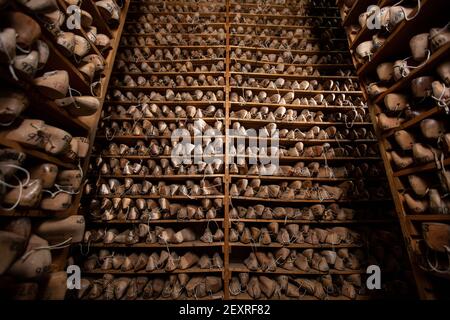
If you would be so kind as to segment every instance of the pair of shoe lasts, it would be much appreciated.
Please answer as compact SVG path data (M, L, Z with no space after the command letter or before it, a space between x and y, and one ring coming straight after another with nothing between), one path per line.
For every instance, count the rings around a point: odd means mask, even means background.
M324 250L319 253L314 251L314 249L306 249L301 253L294 250L290 250L286 248L282 248L275 253L275 256L270 252L266 254L262 252L251 253L249 257L244 260L244 263L250 271L257 271L259 270L272 272L276 271L277 267L279 266L284 269L290 271L300 270L306 272L313 270L322 272L326 272L332 269L342 271L347 269L354 270L358 270L360 267L360 261L358 257L346 251L342 251L340 255L336 251L328 250ZM344 254L347 256L340 256Z
M120 15L121 11L120 8L114 0L100 0L102 1L97 1L95 4L101 15L109 24L115 24L119 23Z
M80 59L87 55L91 51L91 46L88 39L81 36L77 35L72 32L61 32L56 35L56 42L61 52L68 57L74 56L78 59Z
M442 28L432 28L429 33L423 33L415 35L411 38L409 43L413 59L417 62L422 62L426 60L430 52L434 52L447 43L450 42L450 32L447 27Z
M437 189L429 189L428 193L428 199L420 198L421 199L416 199L406 192L404 195L404 199L408 208L415 214L427 214L425 213L434 214L450 214L450 201L443 199L441 195Z
M408 175L408 181L415 195L419 197L419 200L417 200L409 194L404 194L405 201L410 209L416 213L424 213L429 211L433 213L442 214L440 213L448 214L450 211L450 202L442 198L438 189L439 188L432 188L430 182L425 177L417 175ZM447 194L450 189L450 174L445 171L441 171L438 175L442 192ZM428 196L428 199L423 199Z
M259 218L264 219L282 219L305 220L311 220L309 221L318 220L328 221L339 220L351 220L355 217L355 212L353 209L345 208L340 208L338 204L332 204L327 207L321 204L313 205L309 207L298 208L286 207L278 207L272 208L259 204L255 206L251 206L247 208L239 206L230 210L230 219L237 219L243 218L250 219L255 219Z
M322 244L326 244L335 245L343 243L351 244L357 242L360 237L358 233L345 227L336 227L328 229L312 228L308 225L290 224L280 228L279 224L275 222L270 223L265 227L260 228L254 227L247 228L243 222L238 222L234 228L230 229L230 234L229 236L230 242L240 242L246 244L252 242L268 245L273 241L285 245L292 243L306 243L315 245Z
M211 104L207 108L202 108L190 105L186 106L180 106L170 107L166 105L158 106L160 105L154 104L143 103L140 105L133 105L127 108L123 106L109 106L103 116L105 118L105 113L112 116L115 117L132 117L133 119L152 118L207 118L211 117L216 119L225 117L224 109Z
M115 179L109 179L108 184L99 182L98 194L107 196L126 193L132 195L159 195L164 197L168 197L177 195L182 196L221 195L222 183L221 178L216 178L210 182L207 180L203 180L198 184L191 180L187 180L185 184L176 184L166 185L164 181L160 181L157 185L145 180L144 182L132 184L126 181L129 184L121 184L119 180Z
M447 153L448 148L450 141L450 133L447 133L445 125L443 121L430 118L421 120L420 125L420 131L423 137L431 141L440 141L444 147L443 151ZM405 130L397 130L394 135L396 141L402 150L413 150L413 147L416 142L416 135L409 132Z
M69 150L72 138L72 137L68 132L52 126L46 125L43 120L33 119L25 119L17 128L9 131L6 136L7 139L17 142L27 146L45 150L47 152L53 155L57 155Z
M378 49L385 43L386 39L387 38L385 38L379 34L375 34L372 38L371 40L361 42L356 48L355 50L356 54L355 57L360 63L364 63L369 60Z
M414 164L420 164L438 161L442 155L442 151L431 146L422 143L416 142L411 145L412 156L407 153L399 152L393 150L387 153L389 160L393 162L398 169L403 169L410 166ZM402 132L399 133L402 134Z
M164 250L159 253L153 252L150 256L144 253L138 254L134 253L130 255L113 255L107 250L101 250L98 254L94 254L84 261L84 271L90 272L99 269L106 271L111 270L120 270L123 272L135 271L135 272L144 270L150 272L163 269L169 272L176 270L185 270L195 266L201 269L223 268L223 261L220 255L216 252L211 259L205 253L200 257L189 251L181 256L174 252L170 253Z
M209 75L201 74L195 77L189 76L176 75L175 79L169 76L158 77L157 75L152 75L150 78L142 76L134 77L127 75L124 76L123 81L116 78L112 80L112 85L116 86L139 87L145 86L148 87L175 87L198 86L219 86L225 85L225 80L223 76L215 77Z
M32 233L31 221L26 218L22 218L11 221L6 226L0 233L3 257L0 266L0 274L7 273L16 277L24 279L34 279L42 276L50 271L50 266L52 261L51 254L51 245L56 245L62 242L70 240L73 243L80 242L83 236L85 223L83 216L73 216L60 220L51 220L45 221L37 225Z
M28 52L18 55L14 54L12 65L16 76L22 79L31 80L33 79L37 71L45 66L49 58L50 53L48 45L42 40L38 40L32 46ZM5 29L3 33L4 34L8 32L8 31L13 29ZM0 32L0 37L4 36Z
M82 58L82 64L80 68L78 69L88 82L90 83L93 81L95 74L99 73L103 71L106 65L106 62L103 57L100 56L95 54L90 54Z
M422 224L422 234L425 241L427 247L434 251L444 253L448 253L449 248L450 244L450 229L449 225L444 223L439 223L427 222Z
M33 168L30 172L30 180L24 182L8 191L3 198L3 203L12 206L18 206L24 208L34 208L38 206L43 210L56 211L62 211L68 209L72 204L72 194L81 187L81 175L79 170L64 170L58 173L57 167L51 164L45 163ZM45 191L56 187L56 191L49 196L42 196L47 194Z

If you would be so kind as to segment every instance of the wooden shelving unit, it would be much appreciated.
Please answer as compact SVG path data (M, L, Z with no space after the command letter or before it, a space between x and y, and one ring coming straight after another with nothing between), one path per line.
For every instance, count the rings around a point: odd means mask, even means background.
M21 81L17 82L12 79L8 78L9 72L2 72L2 85L6 84L20 88L26 92L31 103L30 107L22 114L22 118L42 119L46 123L65 130L75 137L83 137L88 138L92 146L100 113L102 108L100 107L96 115L85 117L74 117L65 110L57 106L54 101L49 100L36 91L31 81ZM124 6L121 10L120 23L115 29L111 29L104 21L94 2L90 0L85 0L81 7L93 16L93 25L97 27L99 33L104 33L111 38L112 49L101 53L92 42L90 53L94 53L104 57L107 65L101 75L101 84L105 89L108 85L120 38L122 32L130 1L125 1ZM78 69L77 62L61 53L56 44L56 40L41 18L35 20L40 24L42 31L41 40L47 43L50 53L48 61L43 71L60 70L66 70L69 75L71 88L78 90L83 95L91 95L91 85L83 76ZM80 167L87 173L90 157L73 161L69 161L58 156L53 156L43 151L23 146L6 138L8 128L4 127L0 133L0 146L15 149L27 155L27 161L34 163L51 163L56 165L61 169L76 169ZM18 208L12 211L0 210L0 219L8 219L20 217L30 217L33 223L47 219L64 218L77 213L81 198L81 193L73 197L72 205L65 211L46 211L38 209L24 209ZM52 250L52 259L51 272L55 272L65 270L69 251L67 247L63 249ZM34 18L39 15L15 3L11 3L9 8L22 11ZM65 11L66 3L62 0L57 3L61 10ZM75 33L87 38L85 30L76 30ZM102 106L106 93L106 89L100 98L100 106Z
M129 230L146 223L152 230L159 227L177 230L187 227L194 229L198 240L205 226L223 229L224 240L208 243L197 240L173 244L147 243L142 240L134 244L91 242L83 243L83 251L94 255L104 248L110 251L130 253L141 252L150 253L162 250L220 253L224 264L223 268L207 270L196 268L176 270L172 273L201 274L219 273L223 281L223 290L208 299L249 299L248 294L242 293L237 296L230 294L229 287L232 278L242 272L268 276L284 274L297 277L344 276L364 274L364 268L337 270L331 268L330 272L285 270L279 267L274 272L250 271L242 261L253 251L269 251L273 253L281 248L287 248L301 252L310 248L315 251L346 249L350 252L370 251L369 236L377 230L390 230L396 227L396 221L390 216L366 214L370 210L384 210L387 214L391 209L393 200L385 196L367 198L344 198L339 200L264 198L230 195L230 188L240 179L260 179L263 185L297 181L322 185L335 185L345 182L379 187L387 183L385 176L365 177L350 176L342 178L263 176L230 173L230 166L225 164L223 171L208 175L198 174L193 175L101 174L94 160L100 158L106 162L126 159L144 165L147 160L170 160L171 156L165 155L152 156L146 155L108 154L108 143L125 144L133 147L139 141L146 143L171 138L167 136L135 135L106 135L104 128L100 126L90 134L96 149L90 154L91 164L85 167L92 192L83 196L79 213L89 217L87 230L112 229ZM311 36L303 37L310 43L320 43L322 32L329 30L333 33L332 40L338 43L344 42L343 29L338 20L339 12L333 3L326 7L298 6L297 1L287 1L287 5L270 5L269 8L297 8L306 12L282 16L288 19L297 19L295 24L281 25L269 23L278 16L272 14L248 12L261 7L256 3L242 3L238 1L227 0L226 2L171 2L166 5L186 5L193 8L187 12L181 12L180 17L199 11L201 19L206 21L212 15L216 15L216 22L204 24L214 29L223 28L226 34L225 43L221 45L167 45L145 46L120 45L113 53L126 64L137 63L135 57L127 55L126 50L147 48L153 54L157 51L178 48L187 52L225 49L223 56L209 59L201 56L191 60L182 55L172 60L143 59L137 62L169 64L192 62L194 66L207 65L221 61L225 63L225 69L217 72L180 72L176 71L135 73L113 69L109 75L119 80L103 92L104 109L92 118L90 124L133 123L133 118L126 116L110 116L108 112L119 106L126 108L141 105L142 101L134 99L113 100L112 91L150 94L156 92L163 95L169 89L176 93L190 92L197 90L223 91L225 97L219 101L167 101L163 99L145 102L171 108L193 106L200 108L213 105L224 109L225 118L203 117L209 125L221 120L226 128L231 128L234 122L239 122L247 128L260 128L272 122L280 128L305 131L315 126L325 129L331 125L343 130L363 128L372 131L372 123L367 121L354 123L334 122L271 121L231 117L231 112L244 109L267 107L272 111L280 107L278 103L240 102L231 101L231 95L235 93L239 95L248 90L258 93L264 90L268 95L294 93L296 98L311 98L317 95L342 94L353 99L364 99L365 91L271 89L260 87L245 87L232 85L231 78L237 76L247 78L275 80L280 77L293 81L314 80L321 82L331 80L342 83L347 80L357 81L350 54L347 49L317 50L288 50L294 55L304 55L308 57L337 56L341 57L340 63L285 63L285 67L312 68L320 72L320 76L299 74L261 73L235 71L236 64L247 64L254 68L265 65L276 66L277 62L253 59L232 58L238 49L255 53L283 55L288 49L233 45L235 39L245 39L246 33L233 33L238 27L269 30L272 34L267 39L281 41L286 38L278 35L285 31L294 31L299 28L311 31ZM120 219L104 220L98 215L90 217L90 201L125 197L133 200L144 199L157 202L162 197L171 203L196 204L205 199L221 199L223 203L214 219L183 220L165 217L153 220L132 219ZM326 229L343 226L362 235L361 241L330 244L289 243L285 245L274 240L270 244L231 242L229 231L241 223L249 227L277 223L282 227L289 223ZM206 196L178 196L163 197L157 194L133 195L128 193L99 195L96 188L107 179L117 179L122 183L128 177L135 182L148 181L155 185L159 182L164 182L168 185L189 180L199 183L205 179L222 178L222 194ZM337 204L342 208L352 208L358 213L358 217L343 220L269 219L232 219L230 215L231 208L253 206L257 204L270 208L281 207L307 208L320 203L326 207ZM164 86L160 85L130 86L118 85L125 74L135 78L156 76L160 79L166 77L173 79L179 75L195 77L201 75L217 77L224 76L225 85L203 86ZM363 156L309 157L279 157L280 163L292 165L301 161L307 164L314 162L335 167L351 164L356 166L366 163L375 165L384 159L376 154ZM162 1L132 1L125 26L120 27L124 30L123 37L157 37L155 32L138 33L133 29L140 23L136 20L149 12L139 6L156 5L165 11L157 13L162 17L170 15ZM308 147L328 143L334 147L358 144L374 145L378 141L372 138L350 139L282 139L278 140L283 147L302 142ZM355 111L355 105L342 105L286 104L282 106L298 111L307 110L313 112L334 113ZM123 272L116 270L95 270L85 272L92 279L100 278L107 273L116 276L132 277L139 275L165 277L171 273L160 270L152 272ZM163 121L168 123L193 122L197 118L171 118L157 117L140 119L135 122L146 120L154 124ZM228 148L224 148L224 153L213 156L223 158L226 164L232 163L234 156ZM245 18L263 18L259 23L235 22L238 12ZM204 39L215 35L196 32L182 32L181 37L199 36ZM225 145L229 145L236 137L224 131L221 137ZM202 11L206 4L216 4L222 7L208 14ZM183 27L188 31L194 24L179 21L171 24L174 28ZM166 22L150 22L149 27L166 28ZM353 9L347 23L357 20L357 7ZM311 17L318 25L306 25L301 19ZM313 296L303 295L299 300L316 300ZM368 106L358 105L360 109L368 113ZM327 297L332 300L348 300L342 297ZM347 75L338 72L347 69L352 71ZM325 11L327 17L323 19L318 15ZM366 300L367 296L358 296L357 300ZM250 156L246 155L244 158L249 165ZM120 37L115 37L116 43L120 43ZM246 142L254 139L246 136ZM260 157L266 161L271 157ZM280 299L291 299L285 296Z
M423 239L421 228L423 222L432 222L449 223L449 214L434 214L428 211L423 214L415 214L409 210L402 195L408 191L407 176L417 174L431 179L440 170L450 165L448 155L439 163L414 164L403 169L396 169L387 154L392 150L397 150L394 140L394 134L400 130L412 131L421 142L421 136L419 127L422 120L430 118L441 119L448 125L448 117L442 108L437 106L435 101L429 99L428 104L420 114L403 122L400 126L390 130L383 131L376 125L378 113L386 111L383 100L389 93L405 93L410 96L411 81L418 77L431 75L436 76L436 80L440 80L435 71L438 65L448 60L450 48L448 42L432 53L428 59L410 72L407 76L397 81L385 84L388 90L375 97L370 97L366 90L368 83L376 79L376 69L379 64L407 58L411 55L409 41L416 34L427 32L432 28L442 28L448 21L444 8L449 4L445 1L431 1L423 0L420 10L416 7L410 15L416 17L408 21L403 21L386 35L386 41L373 55L370 60L362 64L354 59L357 72L364 90L364 95L367 100L379 145L397 214L411 264L419 296L422 299L437 299L446 297L449 284L443 277L426 271L421 260L425 254L421 246ZM358 24L354 17L365 11L366 3L371 1L360 0L355 2L354 6L350 13L344 20L344 25ZM353 42L348 32L348 37L351 49L370 36L381 31L377 30L368 30L365 26ZM379 7L393 5L392 1L382 0L377 2ZM416 99L416 103L421 103L420 99ZM356 7L360 10L353 12ZM431 143L429 140L423 143ZM411 102L415 100L411 97Z

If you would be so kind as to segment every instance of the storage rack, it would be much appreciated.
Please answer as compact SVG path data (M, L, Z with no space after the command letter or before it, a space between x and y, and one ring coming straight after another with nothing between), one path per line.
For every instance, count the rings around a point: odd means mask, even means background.
M63 169L74 169L81 168L83 173L88 171L90 152L96 135L96 131L106 93L105 89L97 96L100 102L100 107L94 115L80 117L75 117L38 92L29 81L22 80L16 81L9 76L9 71L2 69L1 85L8 85L26 91L31 105L22 115L23 118L30 117L43 120L48 124L67 130L70 134L87 138L90 144L88 156L77 163L68 161L41 151L27 148L6 138L6 131L10 128L5 128L5 131L0 132L0 147L12 148L24 153L30 161L40 163L52 163ZM105 69L98 75L101 88L107 88L110 78L126 16L130 0L124 0L121 10L119 25L110 26L105 22L93 0L84 0L81 5L81 9L89 13L93 19L93 25L97 28L98 32L107 35L111 40L111 46L109 50L100 50L88 39L86 31L82 27L73 32L89 40L90 52L99 55L105 59ZM41 18L30 10L15 3L11 2L6 10L16 10L37 18L36 20L42 29L41 39L49 46L50 55L44 70L66 70L69 75L71 88L78 90L83 95L93 95L91 85L83 76L77 68L77 61L64 55L57 46L50 26L45 23ZM25 209L17 208L12 211L0 210L0 218L4 220L22 217L28 217L32 219L32 223L57 218L63 218L77 214L81 199L81 192L73 197L72 205L64 211L47 211L39 209ZM49 272L65 271L70 248L66 248L52 250L52 264ZM67 5L63 0L58 0L57 3L60 10L66 13ZM40 294L44 288L40 287Z
M422 0L420 10L415 2L400 4L414 9L409 17L416 17L408 21L403 20L390 33L386 33L386 41L373 55L370 60L363 63L355 58L353 60L363 88L363 92L369 106L384 163L396 210L409 257L419 296L422 299L438 299L448 296L448 280L443 280L442 276L427 270L426 257L428 253L423 242L422 223L429 222L449 223L450 215L425 212L421 214L410 211L405 202L403 194L409 190L407 176L413 174L425 175L430 178L438 172L450 164L448 156L440 163L413 164L403 169L396 169L388 156L389 151L397 148L391 143L395 133L401 130L412 131L421 141L421 134L417 132L419 126L422 120L430 118L441 119L448 127L448 117L443 108L438 106L436 102L426 100L427 104L418 115L405 121L398 127L384 131L377 126L377 115L385 109L383 100L389 93L404 93L410 96L411 81L418 77L432 75L437 80L441 80L436 74L435 70L438 65L448 60L450 56L450 44L447 43L433 52L429 58L418 67L411 69L410 73L399 80L385 84L387 89L377 96L373 97L368 94L367 87L376 78L376 69L379 64L385 62L393 62L411 55L409 43L410 39L417 34L427 32L432 28L442 28L448 21L448 3L444 1L432 1ZM380 8L393 5L397 1L381 0L377 1L361 0L355 1L353 7L344 9L343 1L338 0L337 4L340 8L343 24L346 28L350 48L353 53L358 44L369 39L380 30L369 30L365 25L356 35L352 34L350 25L358 25L358 16L367 10L369 5L376 5ZM417 98L415 103L420 103Z
M301 16L286 16L287 19L294 18L299 19L312 16L326 8L327 16L316 26L259 24L234 21L238 5L242 7L241 16L251 18L276 18L271 14L251 14L245 12L260 5L253 2L247 3L227 0L223 11L211 13L200 13L200 18L214 14L220 22L208 23L209 27L225 29L226 35L226 56L222 59L201 59L192 63L207 64L224 59L226 68L223 72L215 72L210 75L224 75L226 83L224 86L214 86L176 87L173 91L214 90L220 89L225 91L225 100L212 103L225 108L225 118L219 120L224 121L225 128L231 128L233 122L238 121L247 128L253 127L258 128L270 123L264 120L247 120L231 118L230 113L239 109L266 106L275 111L279 104L247 102L231 102L230 95L235 92L240 93L247 88L256 92L262 90L271 94L292 92L292 90L232 86L229 79L236 75L247 77L275 79L280 76L290 80L341 80L350 79L356 82L356 76L340 76L335 72L339 69L348 68L352 69L352 62L347 49L313 51L291 50L292 54L318 55L339 54L345 57L340 63L310 64L286 64L298 67L310 67L321 70L322 76L257 73L247 73L231 71L231 67L238 62L258 66L265 64L276 65L276 62L259 61L230 57L236 49L278 54L287 51L282 49L237 46L232 44L234 39L244 38L246 33L236 34L231 32L231 28L244 27L259 27L273 31L302 29L314 31L327 29L339 32L340 26L327 21L338 21L338 8L330 6L299 5L293 1L289 1L284 5L271 5L267 7L282 9L286 7L305 10ZM223 172L206 178L219 177L223 179L223 216L213 220L223 228L225 240L211 244L198 241L167 245L170 249L179 248L211 247L210 250L221 250L224 262L223 269L209 270L208 273L220 273L223 280L223 293L207 298L242 299L251 299L247 293L242 293L236 296L231 295L228 289L232 276L244 271L258 275L263 274L268 276L282 274L291 276L300 275L307 277L328 274L318 271L305 272L299 271L288 271L279 267L275 272L250 271L242 262L253 249L266 248L273 251L284 246L274 242L270 245L248 244L228 241L230 229L239 221L254 226L272 222L286 223L286 220L266 219L230 219L230 209L239 205L249 205L262 203L268 206L279 206L302 207L320 203L329 204L338 202L356 209L361 213L356 220L336 221L287 220L291 223L307 224L318 226L347 226L351 229L356 226L362 230L361 234L370 234L372 226L378 226L381 230L395 228L396 222L389 217L376 212L371 215L363 209L364 205L375 204L388 211L390 207L390 201L388 197L368 200L299 200L265 199L253 197L231 196L229 192L231 185L239 179L261 178L262 182L299 180L333 184L356 180L358 178L300 178L230 174L230 168L226 165ZM280 158L280 162L293 165L297 161L328 163L339 165L349 162L356 164L366 162L373 164L381 162L380 156L355 157L351 156L330 158L318 157L289 157L285 156ZM366 143L373 146L377 143L377 139L311 140L299 140L280 139L280 145L289 146L301 141L307 146L329 143L333 146L349 143ZM139 243L134 245L89 243L90 252L103 248L107 248L132 252L137 248L165 249L165 245L144 243ZM349 124L342 122L276 122L280 128L307 130L316 125L324 128L333 125L343 129ZM191 14L198 12L200 7L212 4L224 4L215 2L131 1L136 6L150 4L165 8L165 5L185 5L193 8ZM106 149L108 142L132 144L146 136L118 136L111 138L101 133L96 135L96 141ZM328 106L284 105L300 112L305 109L312 111L337 112L347 112L355 109L351 106ZM100 277L106 273L128 276L141 275L150 276L171 274L160 271L132 273L108 270L94 270L87 273L91 276ZM136 225L141 221L102 221L98 219L91 219L87 229L102 225L109 228ZM149 221L150 225L173 226L179 228L183 225L196 225L207 224L205 220L191 220L181 222L168 219ZM330 245L289 244L288 248L298 249L315 248L367 248L364 244ZM144 176L151 181L166 181L201 180L204 176ZM118 89L122 91L164 92L168 87L125 87L111 84L109 90ZM132 160L163 159L169 156L150 157L146 156L110 156L102 154L98 146L92 155L91 160L100 154L105 160L112 157ZM152 101L152 103L171 106L182 105L207 106L210 102ZM104 117L108 119L107 108L122 105L126 108L137 101L115 101L111 99L105 102ZM135 24L138 17L149 13L141 11L129 10L125 27ZM333 91L307 91L295 90L296 97L312 97L318 94L337 93ZM329 274L344 275L366 273L362 269L341 271L331 270ZM89 183L94 183L99 177L103 179L111 178L122 179L123 176L94 174ZM206 272L198 268L192 268L185 270L177 270L173 273L197 274ZM367 184L373 183L377 185L386 180L382 177L364 179ZM85 196L81 212L88 214L90 196ZM371 122L354 122L354 127L363 127L369 130L372 126ZM172 76L179 74L192 76L196 73L163 72L154 74ZM123 36L134 36L153 37L152 33L135 34L124 31ZM364 91L351 91L344 94L354 97L363 97ZM190 46L178 46L187 49L208 49L216 46ZM174 196L173 199L185 201L195 201L202 198L189 199L183 196ZM320 41L320 34L306 38L312 43ZM224 144L228 145L233 137L225 133ZM333 43L345 42L345 36L333 39ZM159 198L159 196L127 196L131 198ZM172 122L176 119L157 118L149 120L156 121L161 120ZM161 49L174 47L158 45L150 49ZM227 147L223 158L232 158ZM358 299L369 299L369 294L358 295ZM118 76L127 74L114 69L113 74ZM282 36L274 35L269 38L283 40ZM121 49L132 49L136 46L126 45ZM303 296L304 300L315 300L310 296ZM126 176L137 180L143 176ZM108 120L122 121L127 119L112 118ZM159 12L158 15L166 15L170 12ZM171 63L184 62L186 60L175 60ZM328 297L332 299L343 299L343 297ZM186 23L177 23L184 26L190 26ZM210 122L218 119L203 119ZM209 36L200 33L192 35ZM281 299L291 299L283 295ZM165 26L159 22L154 25ZM211 73L199 72L206 75ZM157 139L163 137L151 137Z

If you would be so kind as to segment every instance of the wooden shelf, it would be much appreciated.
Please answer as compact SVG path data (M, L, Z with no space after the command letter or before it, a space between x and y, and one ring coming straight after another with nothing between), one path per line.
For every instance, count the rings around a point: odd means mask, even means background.
M323 69L341 69L354 68L353 64L311 64L291 63L284 63L285 67L294 66L305 68L310 67L318 69L318 70ZM278 63L279 62L261 61L253 60L237 58L233 58L230 62L236 63L237 62L243 63L247 63L251 65L256 65L261 66L265 64L273 65L277 65Z
M292 127L295 128L307 128L315 126L323 127L324 126L348 126L348 123L340 122L325 122L327 121L319 122L295 121L279 121L278 119L277 124L279 127L288 128ZM268 120L252 119L230 118L230 121L234 121L239 122L244 125L246 124L255 125L253 124L262 125L266 125L275 122ZM373 124L370 122L353 122L353 126L370 126Z
M233 22L231 23L230 24L230 28L237 26L250 27L262 27L265 29L272 29L289 30L293 30L297 29L301 27L303 29L312 29L316 30L316 29L341 30L341 28L339 27L320 26L300 25L283 25L265 24L243 23L237 23Z
M301 293L300 294L300 298L295 298L284 296L286 295L282 295L279 297L275 297L277 296L272 297L272 300L277 300L310 301L319 301L321 300L315 297ZM251 300L255 301L251 296L246 293L241 293L237 295L230 295L230 300ZM326 296L328 297L324 300L331 301L351 301L353 300L349 298L344 296L333 297L335 296ZM359 300L363 301L370 300L370 296L362 296L358 295L355 300ZM256 301L261 301L268 300L264 295L265 294L261 294L261 298Z
M341 91L319 90L308 90L286 89L273 89L257 87L240 87L236 86L231 88L232 91L238 91L243 92L243 90L262 91L273 94L279 93L280 94L292 92L296 94L301 94L301 97L308 96L313 96L319 94L336 94L343 93L347 95L362 95L362 91Z
M117 276L147 275L162 274L176 274L180 273L187 274L191 274L202 273L200 274L220 273L224 271L223 268L203 269L196 267L186 269L177 269L169 272L164 269L160 269L152 271L141 270L137 271L132 270L128 271L124 271L112 269L106 270L98 269L87 271L89 270L83 270L82 273L88 276L92 275L96 275L111 274Z
M93 220L89 221L92 223L99 224L100 223L110 225L108 224L114 225L114 224L118 225L141 224L161 224L184 223L201 223L218 222L222 222L225 220L222 218L215 218L213 219L198 219L200 220L194 219L187 220L171 219L148 220L125 220L127 221L119 220L111 220L107 221L101 220Z
M293 54L302 54L311 56L312 55L319 55L338 54L347 55L350 53L347 51L337 50L323 51L319 50L321 51L293 50L289 50ZM277 49L273 48L248 47L237 46L230 46L230 50L240 49L244 51L260 51L264 53L279 53L286 52L286 49L284 48Z
M196 240L197 241L192 241L175 244L169 244L147 243L137 243L132 245L112 243L113 244L95 243L90 243L88 247L97 248L132 248L130 249L137 248L159 248L164 249L168 247L170 248L197 247L220 247L224 245L224 242L219 242L207 243ZM83 244L86 245L88 244Z
M292 243L285 245L278 243L272 242L271 244L265 245L257 243L250 243L246 244L238 242L230 242L230 247L241 247L264 248L280 248L285 247L285 248L308 249L320 249L331 248L335 249L346 248L360 248L364 246L357 244L341 244L337 245L327 244L321 244L315 245L303 243L299 244L295 243Z
M275 271L263 271L260 269L256 271L249 270L244 264L238 263L230 263L230 271L233 273L247 273L245 272L260 274L273 274L296 275L309 275L316 276L329 274L334 275L342 275L361 274L365 273L365 270L339 270L331 269L327 272L323 272L316 270L312 269L308 272L302 271L298 269L296 270L287 270L280 267L277 267Z
M442 214L438 215L430 214L424 214L422 215L406 215L406 219L412 221L427 222L432 221L436 222L443 221L450 221L450 215Z
M174 176L166 175L157 176L143 175L106 175L101 174L97 175L93 175L94 178L98 178L107 179L111 178L118 179L122 179L129 178L136 179L141 180L139 179L150 180L155 180L153 179L160 180L162 179L167 180L195 180L210 179L218 177L224 177L224 175L222 174L217 174L195 175L172 175Z
M269 103L249 102L230 102L230 106L233 110L238 109L244 107L253 107L253 106L257 107L266 106L274 110L281 106L282 106L288 109L301 110L308 109L306 110L315 111L352 111L354 108L354 106L337 106L329 105L331 106L319 105L306 105L284 104ZM361 108L366 110L369 108L365 107L357 106L357 108Z

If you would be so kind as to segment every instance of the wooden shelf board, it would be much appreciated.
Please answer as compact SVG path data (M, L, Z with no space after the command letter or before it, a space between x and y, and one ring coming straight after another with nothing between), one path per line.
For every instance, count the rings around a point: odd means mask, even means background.
M230 242L229 246L234 247L247 247L270 248L283 248L281 247L290 248L297 248L312 249L333 248L337 249L342 248L358 248L362 247L362 245L356 244L341 244L337 245L327 244L321 244L315 245L303 243L301 244L292 243L285 245L278 243L274 243L274 242L268 245L264 245L257 243L250 243L246 244L238 242Z
M393 201L390 199L352 199L330 200L323 200L315 199L317 200L307 199L295 199L291 200L285 199L263 198L254 197L232 196L232 201L253 201L262 202L285 203L287 202L292 203L356 203L361 202L365 203L374 202L388 202Z
M168 247L172 248L183 247L220 247L224 245L224 242L220 242L206 243L198 240L196 241L191 241L178 244L169 244L147 243L139 243L131 245L114 243L110 244L98 243L90 243L89 246L93 248L131 248L129 249L138 248L159 248L164 249ZM83 244L86 245L88 244Z
M316 270L312 269L308 272L302 271L298 269L296 270L287 270L279 267L274 271L264 271L260 269L251 271L244 264L238 263L230 263L230 271L233 273L252 273L270 275L270 274L299 275L310 275L315 276L331 274L334 275L342 275L361 274L365 273L365 270L340 270L330 269L329 271L323 272Z
M419 166L404 169L393 173L394 177L399 177L407 175L415 174L416 173L430 171L439 169L441 169L437 167L435 161ZM450 158L446 158L443 162L445 167L446 166L450 165Z
M92 275L96 275L111 274L117 276L124 276L137 275L141 276L145 275L164 274L176 274L180 273L191 274L200 273L204 274L215 273L219 273L223 272L223 268L207 269L203 269L196 267L186 269L182 270L183 269L178 269L171 271L167 271L164 269L160 269L152 271L141 270L137 271L132 270L128 271L124 271L112 269L106 270L99 269L91 270L83 270L82 273L88 276Z
M198 219L200 220L195 219L185 220L171 219L149 220L128 220L124 221L122 220L111 220L107 221L101 220L90 220L91 223L99 224L99 223L108 225L111 224L115 224L119 225L124 224L124 225L129 224L160 224L183 223L201 223L218 222L222 222L225 220L222 218L215 218L213 219Z
M388 224L395 223L397 220L389 219L369 219L347 220L333 220L329 221L323 220L308 220L286 219L252 219L241 218L237 219L230 219L230 221L236 223L240 222L249 223L270 223L274 222L282 224L290 224L294 223L303 224L311 224L309 225L318 224L343 224L341 225L350 224Z

